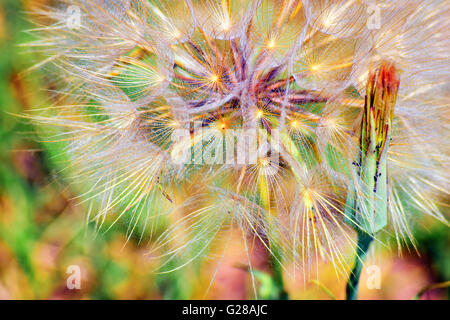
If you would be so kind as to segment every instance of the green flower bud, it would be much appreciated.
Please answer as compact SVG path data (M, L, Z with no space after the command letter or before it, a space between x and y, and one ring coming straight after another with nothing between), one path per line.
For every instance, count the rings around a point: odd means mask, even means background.
M356 169L355 186L348 192L346 207L346 217L349 223L355 228L370 234L374 234L385 227L387 223L388 200L387 191L388 178L387 167L387 156L391 133L393 114L395 104L399 86L399 79L394 65L383 60L380 67L370 72L366 92L364 111L362 118L358 157L354 164Z

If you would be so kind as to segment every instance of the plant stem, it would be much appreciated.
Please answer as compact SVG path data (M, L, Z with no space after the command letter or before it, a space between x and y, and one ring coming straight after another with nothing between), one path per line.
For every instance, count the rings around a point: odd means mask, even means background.
M271 261L274 281L278 290L277 295L277 300L289 300L289 296L287 292L285 291L283 277L282 268L278 260L272 257Z
M363 266L364 261L368 251L371 243L373 239L372 235L362 231L357 231L358 239L356 251L355 264L349 277L347 284L346 290L347 300L357 300L358 291L358 287L361 273Z

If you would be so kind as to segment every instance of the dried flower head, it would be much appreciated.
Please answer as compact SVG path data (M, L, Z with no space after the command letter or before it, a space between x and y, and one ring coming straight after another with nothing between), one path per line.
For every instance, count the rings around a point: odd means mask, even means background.
M67 141L68 169L75 181L87 189L81 199L93 200L89 217L101 225L111 212L130 221L130 234L137 229L149 230L149 236L157 239L155 251L181 261L176 268L206 254L216 240L235 227L242 231L245 242L257 237L281 262L290 261L305 267L311 260L331 260L338 268L346 265L342 245L355 243L351 227L374 233L388 225L399 240L403 235L412 236L406 220L415 213L425 213L445 221L438 208L448 191L448 82L449 44L448 9L443 1L377 1L375 9L381 11L379 27L371 14L374 5L371 1L341 0L179 0L72 0L36 11L36 36L40 38L32 44L48 56L44 64L55 78L55 105L32 117L38 121L61 127L56 140ZM79 15L77 26L68 23L68 6L75 6Z

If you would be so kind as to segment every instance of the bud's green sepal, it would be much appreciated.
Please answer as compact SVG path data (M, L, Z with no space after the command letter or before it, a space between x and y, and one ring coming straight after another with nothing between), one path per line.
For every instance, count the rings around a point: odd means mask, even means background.
M387 191L388 178L387 171L387 156L391 133L393 113L399 85L399 81L394 66L383 61L380 67L374 71L369 72L369 76L366 93L364 111L362 119L359 150L357 159L354 163L355 169L354 182L348 192L345 211L346 220L357 230L370 234L374 234L385 227L387 223L388 200Z

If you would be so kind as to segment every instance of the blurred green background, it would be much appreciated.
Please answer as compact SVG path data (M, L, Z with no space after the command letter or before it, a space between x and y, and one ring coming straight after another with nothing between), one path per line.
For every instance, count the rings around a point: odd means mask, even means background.
M26 72L39 58L28 49L19 45L32 40L27 31L31 26L26 17L26 11L39 4L44 4L46 0L1 0L0 5L0 256L0 299L179 299L202 298L222 299L227 298L243 299L253 297L250 278L248 272L236 266L242 258L239 254L228 254L219 270L219 274L208 291L213 272L210 266L205 266L205 272L195 272L188 267L169 274L156 274L157 260L146 256L146 243L133 236L127 243L126 233L127 223L118 223L107 232L95 232L92 226L85 224L86 206L76 204L73 192L61 174L56 161L61 148L58 144L40 142L30 124L14 115L29 111L33 106L44 107L49 100L47 75L38 70ZM406 250L399 256L396 250L379 249L368 263L378 265L381 271L381 288L377 290L362 286L360 297L364 299L411 299L424 288L434 283L440 283L450 280L450 243L447 226L432 221L425 221L424 226L416 231L419 255L414 249ZM328 299L329 295L316 284L299 277L298 281L286 280L286 288L292 299ZM344 297L345 279L337 279L331 266L324 264L320 269L320 282L339 299ZM72 265L81 266L81 290L68 290L66 283L68 277L67 268ZM449 292L446 288L429 290L422 295L421 299L447 299ZM264 295L264 277L260 277L258 284L260 293ZM230 251L239 252L239 245L235 244ZM366 281L367 273L361 281Z

